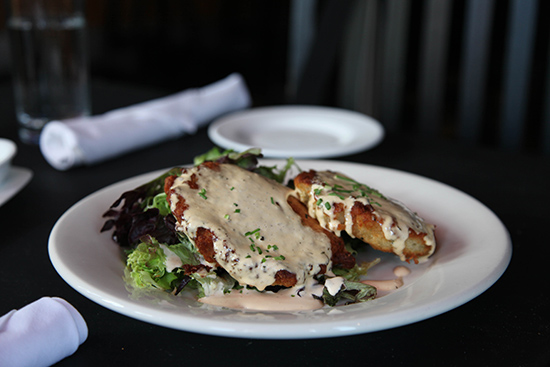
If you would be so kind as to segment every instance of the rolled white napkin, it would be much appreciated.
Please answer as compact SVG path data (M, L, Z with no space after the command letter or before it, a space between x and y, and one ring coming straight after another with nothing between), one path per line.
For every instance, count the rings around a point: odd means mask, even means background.
M18 310L12 310L0 318L0 366L20 367L29 366L37 367L53 365L68 356L72 355L88 336L88 330L85 321L77 310L65 300L55 297L44 297Z
M250 106L251 100L247 87L241 75L236 72L223 79L201 88L193 88L165 97L118 109L96 116L49 122L44 128L40 137L40 149L46 160L57 170L66 170L83 164L89 165L167 140L177 138L187 133L192 135L200 127L223 114L245 108Z

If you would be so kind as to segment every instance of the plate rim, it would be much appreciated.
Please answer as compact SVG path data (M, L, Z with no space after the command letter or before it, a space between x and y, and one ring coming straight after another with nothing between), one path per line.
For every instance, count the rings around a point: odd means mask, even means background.
M465 304L491 287L503 274L510 263L512 252L510 235L498 217L480 201L465 193L451 186L420 175L384 167L343 161L301 160L297 164L311 163L336 165L341 164L402 174L436 184L448 190L450 189L484 208L486 214L490 215L500 226L499 231L505 242L502 246L503 252L497 264L493 268L490 275L477 284L467 292L451 293L453 300L447 300L444 306L440 304L436 307L425 307L423 303L412 308L415 313L415 317L410 318L411 308L402 309L391 313L393 320L381 322L384 316L377 315L376 319L365 317L359 320L352 318L350 322L342 323L342 320L326 321L319 323L301 320L292 320L291 334L288 330L288 324L269 324L269 334L265 329L266 324L262 323L231 320L218 320L206 326L202 317L195 318L191 315L177 316L180 320L191 321L185 328L175 324L165 318L166 311L140 305L124 304L129 301L107 295L87 281L75 280L57 250L54 240L64 219L70 216L84 203L114 190L157 175L167 170L160 170L142 174L109 185L83 198L68 209L58 220L52 229L48 243L48 250L52 264L61 277L72 287L87 298L111 310L142 321L178 330L211 335L244 338L267 339L294 339L334 337L374 332L410 324L433 317ZM273 163L281 160L261 160ZM299 325L304 329L297 329Z
M369 149L373 148L381 143L385 136L385 131L381 123L372 117L356 111L341 108L324 106L300 105L277 105L271 106L258 107L245 110L236 111L222 116L213 121L207 129L207 133L211 141L222 148L242 151L251 148L261 148L264 156L268 158L283 158L291 156L296 159L314 159L331 158L354 154ZM370 135L368 139L361 140L359 139L353 144L337 145L329 147L323 146L310 151L283 149L277 149L266 147L260 147L247 144L225 136L222 130L232 125L237 125L241 123L251 116L259 115L260 118L268 117L279 114L287 114L289 113L312 114L327 113L339 115L347 120L352 118L356 124L361 123L365 124L364 128L369 130Z

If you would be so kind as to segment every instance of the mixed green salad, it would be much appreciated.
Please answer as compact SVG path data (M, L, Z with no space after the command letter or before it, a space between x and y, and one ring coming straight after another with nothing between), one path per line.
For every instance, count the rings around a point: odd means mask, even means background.
M151 181L132 190L123 193L103 215L107 219L102 228L102 232L112 230L112 239L120 245L126 255L127 279L133 287L143 289L157 289L169 292L176 296L181 292L189 290L195 292L199 298L227 293L234 289L244 288L221 267L215 269L203 265L204 259L192 242L187 236L175 230L176 220L171 212L164 190L164 181L168 176L181 174L182 167L175 167ZM288 171L293 167L297 167L293 159L287 159L285 167L259 165L259 160L262 156L260 149L252 149L242 152L214 149L194 159L195 166L207 161L234 164L284 184ZM376 264L377 260L372 262L357 264L351 269L332 268L334 275L343 278L343 284L337 294L330 294L325 287L321 300L328 306L367 301L376 297L376 288L360 282L361 278L365 276L369 268ZM347 249L355 255L359 246L365 245L350 238L345 238ZM324 284L327 275L318 275L316 279L320 284ZM278 292L277 287L268 287L265 291ZM291 186L292 182L286 184Z

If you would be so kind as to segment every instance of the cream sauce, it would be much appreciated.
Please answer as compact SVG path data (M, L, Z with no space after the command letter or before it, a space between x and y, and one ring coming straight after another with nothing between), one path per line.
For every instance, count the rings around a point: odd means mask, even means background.
M301 197L302 201L308 201L309 214L317 219L323 227L340 235L342 223L337 219L334 209L337 203L342 204L345 209L344 215L345 221L345 230L350 236L354 237L352 229L353 224L351 209L357 200L365 205L371 205L373 209L373 214L382 220L382 228L385 238L392 243L393 252L399 256L402 261L406 260L403 252L405 248L405 242L409 236L409 229L419 233L426 233L424 240L426 245L430 247L430 253L418 260L423 261L431 255L435 249L434 226L426 222L400 202L386 197L377 191L342 174L330 171L318 171L310 191L306 197Z
M168 272L172 272L175 268L181 267L183 264L181 258L172 251L165 245L163 244L159 244L162 249L165 255L165 263L166 269Z
M177 228L185 233L192 239L196 237L198 227L207 228L215 235L213 247L215 252L214 260L242 285L249 285L261 290L274 283L276 273L280 270L285 270L296 275L298 287L322 270L320 265L326 265L330 271L332 253L329 239L323 234L317 233L310 228L302 225L300 219L287 202L288 195L292 194L292 190L274 181L231 164L220 164L220 171L198 166L187 170L175 180L172 188L175 192L170 198L171 208L174 213L180 194L188 206L182 218L177 218L178 223ZM194 173L197 178L198 189L189 188L189 181Z
M342 277L335 277L331 278L327 278L325 282L325 286L330 295L335 296L341 289L344 284L344 278Z
M305 286L297 286L282 290L276 293L268 291L260 292L245 289L241 290L234 290L224 295L216 295L200 298L199 302L216 306L236 309L260 311L294 311L315 310L323 307L323 302L313 297L314 295L320 297L323 292L323 286L311 279L307 281Z
M360 282L370 285L376 288L380 291L389 291L398 289L404 285L403 277L407 276L410 272L410 270L403 266L397 266L394 270L395 279L385 280L364 280Z

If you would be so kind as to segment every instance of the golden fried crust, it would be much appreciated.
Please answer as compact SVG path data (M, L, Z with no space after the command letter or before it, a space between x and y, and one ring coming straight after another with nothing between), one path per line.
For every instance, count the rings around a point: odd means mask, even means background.
M305 189L309 189L313 184L313 181L315 177L317 171L311 170L308 171L304 171L297 175L294 179L294 183L295 187L301 191L305 191L309 192L310 191Z
M175 194L174 190L171 189L175 180L178 177L174 175L172 176L168 176L165 180L164 190L167 195L167 200L170 205L171 202L171 195ZM188 207L183 198L179 195L178 194L179 199L178 204L173 212L173 213L176 218L180 218L184 215L183 214Z
M201 227L197 228L196 236L194 239L195 245L200 253L201 253L207 262L214 263L218 263L215 259L215 251L213 246L214 242L215 236L211 230Z
M209 229L201 227L197 229L197 236L193 240L198 250L207 262L218 265L217 261L214 259L215 253L213 246L214 238L214 234ZM188 208L185 198L175 192L172 188L175 180L178 176L173 175L168 177L165 179L164 190L167 195L167 200L170 205L172 195L177 195L178 199L176 204L172 211L172 212L176 218L183 218L185 212ZM198 190L197 177L194 173L187 183L191 189ZM219 169L219 164L214 162L206 162L198 168L203 167L215 170ZM182 172L186 172L188 170L183 168Z
M386 239L383 230L383 220L374 214L372 205L365 205L359 201L355 201L350 211L352 223L352 232L348 234L361 240L377 250L390 253L394 252L392 241ZM405 242L405 248L403 254L408 261L412 260L416 262L418 258L428 255L432 248L426 244L424 238L427 233L417 233L413 230L409 228L409 235ZM309 205L315 205L314 201L310 201L311 189L316 179L316 171L311 170L298 174L294 179L294 185L301 201ZM337 228L341 231L346 230L346 218L345 214L346 208L340 203L334 204L334 214L332 219L338 223ZM327 214L324 214L326 221L331 220Z
M383 221L372 213L372 207L363 205L362 203L356 202L351 210L351 214L353 222L352 233L353 236L362 240L377 250L385 252L392 253L393 251L392 243L386 239L382 230ZM425 233L417 233L413 230L409 230L409 236L405 242L405 247L403 253L407 260L414 260L429 253L430 249L424 242Z
M198 272L202 270L209 271L211 268L208 266L202 264L194 265L187 264L183 264L182 267L184 270L184 274L187 275L192 274Z
M166 177L164 185L164 190L167 195L167 200L170 205L171 203L171 195L177 195L178 199L177 204L173 211L174 216L177 218L181 218L184 216L184 212L188 209L188 205L183 197L175 192L172 188L175 179L179 176L174 175ZM198 249L208 262L216 263L213 259L213 252L208 251L208 237L211 244L213 234L208 230L200 227L197 232L201 232L199 239L201 243L207 243L204 245L205 253ZM198 190L197 177L194 173L187 183L191 189ZM218 170L219 168L219 164L215 162L204 162L201 166L209 169ZM182 172L186 172L188 170L183 168ZM198 248L201 245L197 245Z
M355 265L355 258L346 250L344 241L333 233L321 227L321 226L317 220L309 215L307 207L294 196L289 196L287 200L292 209L300 216L303 225L308 226L317 232L324 233L329 239L331 243L332 257L333 265L349 269Z
M275 275L275 282L272 284L275 286L292 287L297 284L297 279L295 274L290 272L286 270L279 270Z

